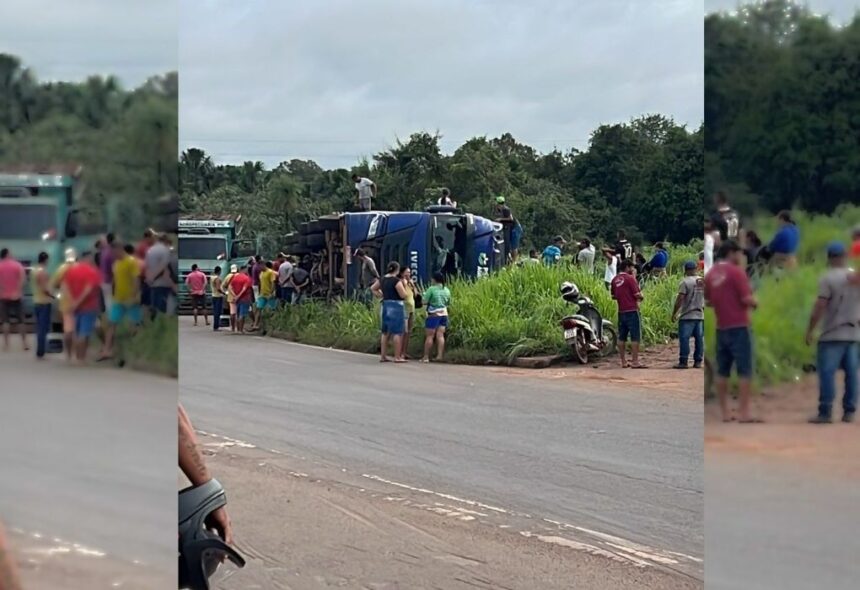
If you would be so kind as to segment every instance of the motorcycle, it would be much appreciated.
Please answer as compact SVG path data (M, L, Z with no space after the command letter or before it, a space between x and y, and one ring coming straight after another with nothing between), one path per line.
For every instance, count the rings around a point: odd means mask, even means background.
M576 285L566 281L560 288L561 296L566 302L578 305L577 313L564 317L560 323L564 333L564 340L571 348L577 361L583 364L588 364L589 355L594 354L604 357L615 352L617 345L617 331L611 322L603 318L591 299L581 293Z
M220 483L213 479L197 487L188 487L179 492L178 512L179 518L179 564L178 588L190 590L210 590L209 579L227 558L238 568L244 567L246 561L234 548L226 544L207 524L207 520L213 512L226 505L226 494Z

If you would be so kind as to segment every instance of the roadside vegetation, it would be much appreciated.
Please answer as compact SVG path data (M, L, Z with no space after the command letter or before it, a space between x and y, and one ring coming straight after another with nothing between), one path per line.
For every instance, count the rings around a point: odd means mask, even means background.
M815 364L815 350L802 341L820 275L824 271L826 242L836 239L848 242L850 229L860 222L860 207L855 205L860 187L860 139L853 116L858 110L857 84L852 61L844 57L855 53L860 39L860 16L842 25L802 4L785 0L740 4L735 11L709 15L705 20L705 192L726 191L744 221L766 242L773 236L777 211L793 210L801 232L798 270L778 276L769 275L755 282L760 308L753 313L757 379L760 386L800 379L805 365ZM712 314L706 318L707 352L713 354L715 333Z
M178 356L179 352L178 329L178 324L176 316L160 314L153 320L145 322L132 337L127 328L123 328L118 332L116 351L115 353L119 363L132 369L155 373L176 378L178 374Z
M809 316L817 294L818 282L826 266L825 248L830 241L838 240L849 243L851 228L860 223L860 206L844 205L833 216L817 215L801 212L793 213L801 232L801 245L798 254L799 267L794 271L777 274L769 273L754 282L759 308L752 314L756 361L756 375L759 385L768 385L801 379L805 369L815 364L815 347L805 345L804 338ZM775 227L775 223L770 216L755 218L751 226L762 236L771 236ZM711 357L715 347L715 321L710 311L706 319L706 349Z
M602 315L617 325L617 306L604 286L602 264L592 275L563 261L558 267L550 268L541 265L515 266L476 281L455 281L449 285L452 293L451 320L447 341L447 357L450 362L474 364L510 362L516 358L568 353L559 324L561 318L574 312L575 307L564 302L559 295L559 285L565 281L574 281L595 303ZM320 302L312 302L279 310L266 322L267 330L303 343L369 353L379 351L379 304L370 307L351 301L343 301L330 305ZM645 346L668 343L677 331L671 317L683 262L696 257L697 249L693 246L671 247L670 276L662 279L649 279L642 290L645 296L642 306L643 336ZM423 314L419 309L411 339L410 354L419 357L423 341Z

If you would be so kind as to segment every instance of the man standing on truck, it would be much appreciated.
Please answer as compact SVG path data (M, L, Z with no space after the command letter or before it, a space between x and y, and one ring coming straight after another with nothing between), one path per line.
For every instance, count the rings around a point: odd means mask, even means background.
M198 311L201 311L206 325L209 326L209 322L206 307L205 298L205 294L207 282L207 277L199 268L197 264L192 264L191 271L186 278L185 283L191 298L194 320L194 325L198 326Z
M357 202L360 211L371 211L372 207L372 199L377 198L377 186L371 179L357 175L359 174L353 174L352 177L357 193Z
M497 222L510 224L510 248L511 262L516 262L518 257L518 252L523 232L523 228L513 215L510 207L506 205L506 198L500 195L496 197L496 203L494 209L494 215Z
M4 344L3 350L8 351L11 326L13 319L17 322L22 339L24 351L29 350L27 342L26 328L24 324L23 297L23 291L26 278L26 272L23 265L13 258L9 248L3 248L0 252L0 323L3 327Z

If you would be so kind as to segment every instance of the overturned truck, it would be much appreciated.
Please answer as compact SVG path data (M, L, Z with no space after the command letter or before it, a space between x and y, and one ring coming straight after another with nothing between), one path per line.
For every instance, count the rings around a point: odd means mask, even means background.
M509 257L509 229L499 223L452 208L436 206L421 212L388 212L380 211L334 214L301 224L299 231L286 235L284 252L297 257L311 274L313 289L310 295L331 300L340 296L353 297L360 288L361 266L353 263L353 254L360 248L375 261L380 271L384 273L385 266L392 261L411 268L414 278L426 285L437 271L448 277L478 278L504 266Z

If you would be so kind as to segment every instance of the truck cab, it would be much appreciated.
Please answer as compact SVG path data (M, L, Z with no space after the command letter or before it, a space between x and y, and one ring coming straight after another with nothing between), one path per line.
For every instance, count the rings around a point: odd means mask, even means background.
M240 219L180 219L178 223L179 293L179 312L188 312L191 308L191 301L185 285L185 280L195 263L203 273L210 277L216 266L220 266L222 277L227 275L231 264L240 264L246 261L248 255L256 254L256 249L251 241L239 239L239 226ZM211 296L207 291L207 302Z
M81 205L81 196L83 188L82 175L83 169L78 166L44 168L23 167L0 170L0 246L9 248L13 257L20 261L29 272L36 263L39 253L46 252L49 256L48 270L52 273L65 261L65 250L72 248L78 253L93 249L96 241L108 230L101 212ZM26 318L31 322L33 315L32 296L28 279L25 289L23 305Z

